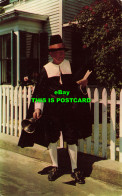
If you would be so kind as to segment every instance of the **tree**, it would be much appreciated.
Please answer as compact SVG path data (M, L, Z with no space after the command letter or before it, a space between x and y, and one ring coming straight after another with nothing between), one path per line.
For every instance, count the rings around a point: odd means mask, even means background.
M121 24L121 7L118 1L116 0L99 0L88 6L86 6L82 8L80 13L75 17L73 22L71 22L72 27L76 30L82 32L82 39L81 44L85 51L88 47L90 49L91 53L91 59L93 66L93 68L96 74L96 78L99 83L105 87L111 88L113 87L117 89L119 89L122 84L121 77L121 48L120 44L121 36L121 32L120 28Z

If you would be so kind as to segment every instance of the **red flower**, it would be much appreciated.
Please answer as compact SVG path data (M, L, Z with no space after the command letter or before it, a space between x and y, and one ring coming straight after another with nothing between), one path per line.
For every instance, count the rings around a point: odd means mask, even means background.
M91 6L89 9L91 12L93 10Z
M109 29L106 29L107 34L109 31Z
M102 45L102 48L104 48L104 45Z
M108 25L107 22L104 26L105 28L109 26Z
M90 6L85 6L84 9L88 9L89 7Z
M83 45L83 48L87 48L87 45Z
M96 12L92 12L92 15L96 14L94 13Z

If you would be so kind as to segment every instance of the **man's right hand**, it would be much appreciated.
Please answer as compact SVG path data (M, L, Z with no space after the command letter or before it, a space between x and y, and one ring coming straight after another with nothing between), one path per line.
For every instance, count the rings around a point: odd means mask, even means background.
M41 118L42 114L41 115L41 110L40 109L36 109L33 114L33 118L36 119L37 119Z

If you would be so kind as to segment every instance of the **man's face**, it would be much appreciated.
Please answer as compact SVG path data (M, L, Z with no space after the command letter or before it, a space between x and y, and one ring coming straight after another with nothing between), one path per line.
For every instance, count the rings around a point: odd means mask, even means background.
M53 63L55 64L59 64L64 60L65 56L65 51L63 50L56 50L58 51L54 51L49 53L50 55L53 59Z

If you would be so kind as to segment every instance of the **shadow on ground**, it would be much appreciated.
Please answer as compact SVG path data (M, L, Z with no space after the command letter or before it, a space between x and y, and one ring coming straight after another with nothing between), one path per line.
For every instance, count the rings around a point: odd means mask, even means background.
M101 160L105 160L105 159L95 156L86 154L79 152L78 153L78 168L81 172L83 174L84 178L90 176L92 172L92 168L95 161L96 162ZM71 174L71 167L70 158L68 152L68 150L64 148L60 148L62 149L58 149L58 159L59 167L61 170L60 176L59 177L64 175L65 174ZM52 166L47 166L49 167L46 167L41 171L38 172L38 174L45 175L49 173L49 172L52 168ZM65 184L74 185L75 187L76 183L73 179L72 181L66 182L65 183Z
M78 169L82 171L81 172L85 173L84 174L84 177L89 177L92 172L92 167L95 161L96 162L97 162L101 160L105 160L105 159L92 155L87 154L79 152L78 153ZM64 149L58 149L58 155L59 167L60 167L69 173L71 173L71 165L69 156L68 151L69 150L62 148Z

